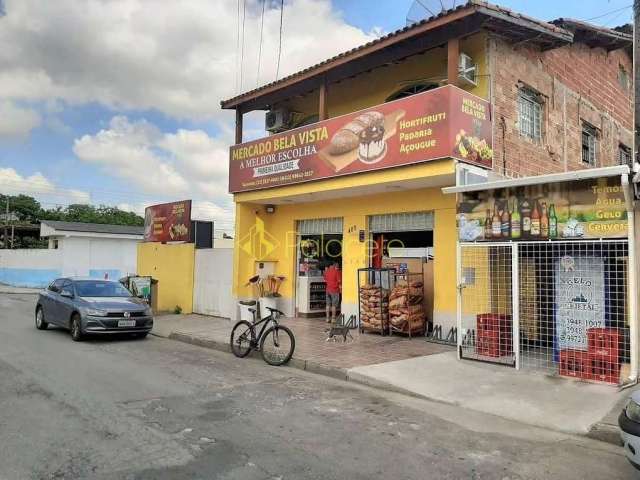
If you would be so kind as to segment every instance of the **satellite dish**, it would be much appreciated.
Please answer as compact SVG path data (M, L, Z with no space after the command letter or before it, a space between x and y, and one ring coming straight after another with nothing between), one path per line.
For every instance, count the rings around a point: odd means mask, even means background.
M430 17L435 16L446 10L452 9L466 2L464 0L414 0L406 16L406 27Z

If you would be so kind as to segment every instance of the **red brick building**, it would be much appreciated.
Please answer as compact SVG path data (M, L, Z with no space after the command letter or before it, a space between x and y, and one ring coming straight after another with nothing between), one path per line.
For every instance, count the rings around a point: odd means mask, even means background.
M494 109L494 148L495 152L494 171L507 176L523 176L614 165L631 159L633 123L633 102L631 36L622 32L600 28L571 20L560 19L553 23L573 33L572 42L546 50L527 44L518 45L492 34L487 41L492 83L492 93ZM521 102L540 109L539 126L533 132L521 125L523 112L518 108ZM592 134L593 154L586 152ZM586 154L583 159L583 142Z

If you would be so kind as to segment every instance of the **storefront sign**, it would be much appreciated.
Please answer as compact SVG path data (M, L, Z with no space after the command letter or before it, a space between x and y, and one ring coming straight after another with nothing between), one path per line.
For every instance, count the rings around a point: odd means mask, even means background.
M587 329L605 327L604 303L605 299L604 263L602 258L582 256L574 256L566 255L556 261L555 289L556 323L557 346L558 350L567 349L587 350Z
M454 86L446 86L364 110L295 129L265 138L230 147L229 192L241 192L297 183L451 157L470 163L491 168L493 155L490 107L488 102Z
M628 228L626 206L619 176L596 179L528 186L515 188L464 193L462 199L457 208L459 241L529 241L536 240L614 238L626 237Z
M144 241L151 242L186 241L190 241L191 217L191 200L156 205L145 208L145 218Z

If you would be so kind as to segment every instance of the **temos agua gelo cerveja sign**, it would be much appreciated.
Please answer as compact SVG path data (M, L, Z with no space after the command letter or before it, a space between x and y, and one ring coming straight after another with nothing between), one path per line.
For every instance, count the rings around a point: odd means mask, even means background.
M549 184L532 185L514 188L464 193L457 207L459 241L545 240L566 239L619 238L627 236L628 225L625 200L619 176L604 178Z

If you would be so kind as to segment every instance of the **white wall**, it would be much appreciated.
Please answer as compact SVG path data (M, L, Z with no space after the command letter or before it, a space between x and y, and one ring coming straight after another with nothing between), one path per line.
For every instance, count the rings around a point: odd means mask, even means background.
M127 239L108 239L84 237L59 237L59 249L32 249L0 250L0 283L17 286L38 288L46 286L53 279L62 276L91 276L97 278L104 278L106 274L109 279L117 279L130 273L136 273L137 257L137 251L136 246L139 240Z
M194 295L193 312L203 314L231 318L235 317L235 307L232 292L233 248L215 248L213 249L196 249L195 258L194 281Z
M17 286L37 288L46 286L53 279L62 275L62 257L57 250L40 249L8 250L0 249L0 283Z
M136 246L139 241L130 239L112 239L81 237L66 237L60 239L59 249L62 253L63 259L62 269L65 276L84 276L103 277L106 272L111 280L132 273L136 273L137 257L137 250Z

